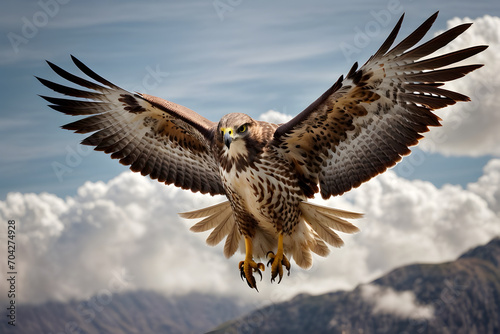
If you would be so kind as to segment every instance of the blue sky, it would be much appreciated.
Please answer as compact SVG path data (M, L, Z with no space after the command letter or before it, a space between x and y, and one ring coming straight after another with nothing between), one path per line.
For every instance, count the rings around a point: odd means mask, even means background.
M271 109L292 115L299 112L313 101L356 61L363 63L377 48L393 27L402 12L407 12L401 35L406 34L437 10L442 11L432 31L444 30L447 21L455 16L476 18L485 14L500 15L500 4L496 1L455 1L451 3L431 1L359 1L337 3L330 1L252 1L237 0L169 1L91 1L44 0L37 1L9 1L3 5L0 24L2 29L0 71L4 80L0 83L3 105L0 117L1 154L0 175L0 200L9 192L50 192L60 196L71 195L86 181L108 180L127 169L99 152L91 152L78 144L83 137L58 128L73 120L50 109L36 94L52 94L35 79L34 75L57 81L57 76L49 69L44 60L49 60L68 70L75 70L68 55L73 54L104 77L126 89L150 93L187 106L215 121L228 112L243 112L255 117ZM399 173L404 177L428 180L437 185L451 183L464 185L477 179L491 156L467 157L446 157L438 153L426 153L424 161L410 173ZM356 34L367 29L366 22L376 22L369 41L354 53L346 54L345 45L355 46Z
M2 105L0 113L0 220L15 219L19 224L18 248L24 253L18 258L24 274L18 278L23 288L22 301L37 302L83 298L108 288L117 274L131 278L126 289L154 289L168 294L194 291L235 295L243 302L273 303L303 292L316 293L349 288L368 281L397 266L410 263L450 261L467 249L486 242L500 233L500 114L497 107L500 103L500 2L491 0L423 1L384 0L380 1L285 0L113 1L42 0L4 2L0 14L0 62ZM308 272L293 267L292 274L278 286L264 279L257 294L241 282L237 268L241 253L226 261L221 246L207 248L204 235L189 232L190 222L180 219L176 214L221 202L221 198L195 194L145 179L102 153L78 144L85 137L59 128L76 119L51 110L37 94L57 96L38 82L34 76L63 83L44 61L48 60L72 72L79 73L69 58L71 53L108 80L128 90L148 93L182 104L215 121L229 112L245 112L256 119L270 110L293 116L301 111L325 91L342 74L346 74L354 62L364 63L378 48L402 14L406 12L399 41L437 10L441 13L427 37L463 22L475 22L471 29L446 51L487 43L491 47L474 59L486 66L447 86L471 97L472 101L438 111L444 127L432 129L426 140L392 172L385 173L341 197L316 203L365 213L365 218L355 222L363 231L355 235L343 235L345 247L333 250L328 258L314 258L315 264Z

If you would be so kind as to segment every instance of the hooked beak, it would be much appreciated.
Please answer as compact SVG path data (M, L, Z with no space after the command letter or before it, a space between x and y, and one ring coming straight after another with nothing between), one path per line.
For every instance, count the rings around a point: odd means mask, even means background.
M232 134L233 131L230 129L224 129L223 132L223 139L224 143L229 150L231 143L233 139Z

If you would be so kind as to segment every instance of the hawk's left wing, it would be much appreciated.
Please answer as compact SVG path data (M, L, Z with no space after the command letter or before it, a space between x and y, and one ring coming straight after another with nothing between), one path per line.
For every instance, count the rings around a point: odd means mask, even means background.
M82 141L82 144L95 146L95 150L104 151L125 165L130 165L130 169L143 175L149 175L153 179L197 192L214 194L225 194L218 170L218 166L211 151L211 141L217 124L212 122L186 107L149 95L129 92L115 85L98 75L77 59L72 57L73 61L80 70L97 83L76 76L49 62L50 67L63 78L88 90L83 90L62 85L44 79L38 78L42 84L59 93L73 97L69 99L41 96L51 103L50 107L65 114L76 116L88 116L62 127L80 133L94 133Z
M439 119L432 111L461 101L469 101L467 96L441 88L444 82L457 79L483 65L472 65L442 68L470 57L484 50L488 46L477 46L422 60L426 56L443 47L467 29L471 24L464 24L451 29L412 50L430 28L437 16L437 12L399 44L390 50L401 25L403 16L379 50L359 69L354 65L345 78L341 77L329 90L296 117L276 129L273 142L274 147L293 164L301 182L301 186L307 196L312 197L320 185L322 197L326 199L333 195L339 195L383 172L410 153L409 146L416 145L430 126L440 126Z

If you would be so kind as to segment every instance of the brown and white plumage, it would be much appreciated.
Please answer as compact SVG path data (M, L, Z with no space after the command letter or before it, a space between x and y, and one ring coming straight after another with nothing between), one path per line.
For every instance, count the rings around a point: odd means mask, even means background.
M62 77L86 89L81 90L39 79L46 86L62 94L82 99L44 97L53 109L67 114L89 116L62 127L80 133L95 132L81 143L94 146L142 175L195 192L226 195L229 201L207 208L180 215L189 219L204 218L191 228L196 232L212 230L206 242L214 246L225 238L224 255L230 258L240 246L247 255L240 264L241 274L252 288L256 288L253 272L259 273L265 267L253 259L270 257L272 279L283 276L283 267L289 270L290 264L287 258L291 256L299 266L306 268L312 264L311 251L325 257L329 251L327 244L338 247L344 244L335 231L353 233L359 230L345 219L360 218L358 214L311 204L306 201L320 191L323 198L343 194L396 164L431 126L439 126L439 118L431 111L462 101L469 101L467 96L441 88L444 82L460 78L483 65L449 66L483 51L487 46L477 46L430 58L423 58L446 45L471 26L466 24L453 28L419 46L414 47L428 31L437 17L437 12L396 46L390 49L401 26L403 16L380 48L359 70L356 64L317 100L287 123L279 125L254 120L247 115L237 113L226 115L216 124L187 108L162 99L144 94L128 92L99 76L73 56L73 61L80 70L95 82L71 74L51 63L51 68Z

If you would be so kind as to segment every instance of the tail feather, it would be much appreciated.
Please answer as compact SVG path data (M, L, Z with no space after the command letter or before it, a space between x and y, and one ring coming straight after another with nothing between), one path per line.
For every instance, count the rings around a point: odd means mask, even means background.
M241 234L236 224L230 202L226 201L212 206L189 212L182 213L178 214L183 218L190 219L205 218L193 226L189 229L194 232L203 232L213 229L206 241L208 245L213 246L217 245L219 243L227 236L227 237L224 247L224 255L228 258L233 255L238 248L241 237Z
M296 264L300 267L304 269L307 269L311 267L313 261L311 253L308 248L308 245L304 244L299 244L301 245L298 245L292 249L292 256Z
M313 214L315 214L319 217L316 217L321 220L325 225L335 230L342 232L351 234L354 233L359 232L359 228L354 225L351 223L341 218L328 214L324 213L320 211L317 211Z
M325 207L305 202L301 202L299 205L304 219L309 224L319 237L329 244L335 247L341 247L344 243L337 233L332 230L333 229L346 233L353 233L359 231L358 228L349 222L339 217L349 218L353 219L362 217L362 214L342 210Z
M324 206L308 202L301 202L300 206L307 206L315 208L316 210L317 211L330 215L342 218L351 219L355 219L362 218L364 214L333 208Z
M345 233L354 233L360 230L357 227L343 218L352 219L361 218L362 214L326 207L302 201L299 205L301 212L301 222L298 226L304 226L295 231L295 237L286 238L285 246L286 252L290 252L297 265L303 268L309 268L312 264L312 252L322 256L328 255L330 250L326 243L336 247L342 246L343 242L339 235L332 230L336 230ZM203 232L213 229L207 239L207 244L212 246L216 245L226 238L224 246L224 255L228 258L235 254L237 249L242 247L242 236L235 219L230 203L226 201L206 208L180 214L181 217L190 219L205 218L191 227L192 232ZM258 258L265 257L268 251L276 248L276 233L272 225L258 224L254 240L254 256Z
M208 237L206 241L208 245L213 246L217 245L219 242L231 232L232 228L235 224L234 216L231 210L226 210L220 213L217 221L219 221L218 225L216 226Z
M241 238L241 234L236 224L233 223L232 229L228 235L224 246L224 254L226 258L230 258L235 253L239 246Z
M308 246L309 246L309 249L318 255L323 257L327 256L330 252L329 248L328 247L322 239L313 231L312 232L314 236L314 240L311 240L311 241Z
M335 247L339 247L343 246L344 242L333 230L326 226L318 220L306 210L303 210L302 212L305 219L319 236L322 239L329 244Z
M191 231L196 232L203 232L214 228L220 224L226 219L229 214L232 214L232 210L229 202L224 202L217 205L191 212L180 214L182 218L188 218L184 215L196 213L187 219L193 219L197 218L206 217L206 218L197 223L190 228ZM203 210L207 210L203 212Z
M179 212L180 217L187 219L192 219L208 217L220 212L222 210L226 209L226 207L230 207L230 203L227 201L223 201L225 202L220 203L204 208L188 212L180 213Z

